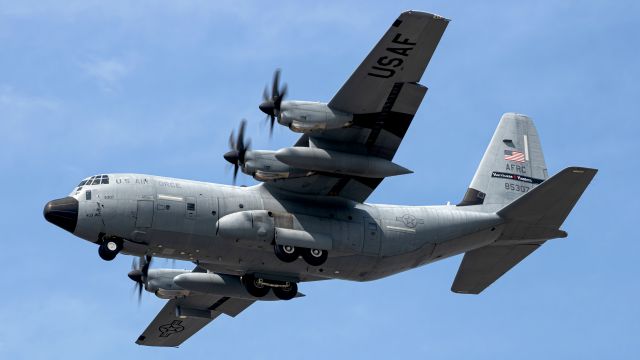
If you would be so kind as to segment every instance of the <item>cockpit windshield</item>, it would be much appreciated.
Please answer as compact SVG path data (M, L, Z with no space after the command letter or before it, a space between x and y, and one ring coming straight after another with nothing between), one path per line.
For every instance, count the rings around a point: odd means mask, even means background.
M94 185L109 184L109 179L108 175L95 175L81 181L77 186L77 187L76 191L80 191L84 185L85 186Z

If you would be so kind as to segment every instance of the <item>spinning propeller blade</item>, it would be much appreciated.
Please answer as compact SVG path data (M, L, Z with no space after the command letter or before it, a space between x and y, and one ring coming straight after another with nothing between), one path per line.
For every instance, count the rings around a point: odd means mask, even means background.
M268 93L268 89L266 86L263 92L263 102L259 106L260 110L268 115L266 119L270 124L270 136L272 135L275 119L280 117L281 109L281 104L287 93L287 85L285 84L281 87L279 86L281 69L276 69L274 73L271 90L271 94Z
M135 282L135 289L138 294L138 303L142 302L141 301L143 287L145 286L147 279L149 267L153 258L149 255L145 255L133 260L132 265L132 270L128 273L128 277Z
M224 154L224 158L230 163L234 166L233 175L233 184L235 185L238 172L239 168L245 165L246 152L250 149L251 139L245 140L245 136L246 120L242 118L240 125L237 138L233 130L231 133L229 139L229 143L230 151Z

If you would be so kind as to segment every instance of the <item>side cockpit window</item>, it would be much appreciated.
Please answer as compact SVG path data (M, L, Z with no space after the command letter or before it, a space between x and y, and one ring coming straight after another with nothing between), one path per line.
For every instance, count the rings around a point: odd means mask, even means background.
M87 181L88 180L84 180L82 181L77 185L76 192L78 192L82 190L83 185L85 185Z
M101 184L109 184L109 180L108 175L102 175L101 180Z

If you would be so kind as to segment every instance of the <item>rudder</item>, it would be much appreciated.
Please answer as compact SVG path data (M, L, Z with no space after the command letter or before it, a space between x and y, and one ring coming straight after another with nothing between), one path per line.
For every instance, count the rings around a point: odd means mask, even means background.
M533 121L525 115L513 113L506 113L502 117L469 187L462 201L458 206L479 205L485 205L490 211L494 211L513 201L525 193L529 192L548 177L547 170L538 134Z

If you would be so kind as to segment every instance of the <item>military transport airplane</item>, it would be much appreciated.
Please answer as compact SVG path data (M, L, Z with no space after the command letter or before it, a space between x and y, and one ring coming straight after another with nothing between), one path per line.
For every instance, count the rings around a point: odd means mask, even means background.
M364 202L384 178L412 172L392 160L427 90L419 81L449 21L436 15L411 10L401 14L329 103L284 100L288 88L279 85L280 74L277 70L270 93L265 89L261 110L266 113L272 127L276 122L302 135L294 146L274 151L251 150L244 134L245 122L230 140L231 150L223 156L234 165L234 179L239 170L262 182L256 186L240 187L138 174L102 174L83 179L67 197L47 202L43 215L51 223L97 245L100 258L111 261L120 252L140 257L129 274L141 293L143 289L169 301L135 342L151 346L177 346L221 314L234 317L257 300L289 300L299 296L298 283L332 278L359 281L375 280L462 253L465 253L451 289L457 293L478 294L548 240L568 236L560 227L598 170L571 166L549 178L538 134L530 117L513 113L503 115L466 193L457 205L427 206L378 205ZM194 270L150 269L152 257L193 261Z

